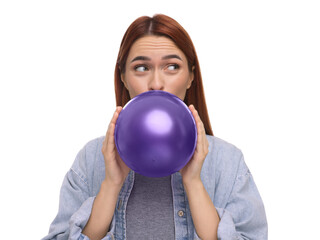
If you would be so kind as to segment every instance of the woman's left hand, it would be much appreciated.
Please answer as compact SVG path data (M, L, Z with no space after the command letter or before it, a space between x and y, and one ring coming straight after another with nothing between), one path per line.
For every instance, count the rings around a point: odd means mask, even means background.
M201 120L196 110L193 105L190 105L189 108L192 113L196 123L197 131L197 142L195 151L192 157L188 163L179 171L181 173L182 177L183 183L188 184L186 183L191 183L195 181L201 181L200 175L203 163L208 153L209 144L207 139L206 136L204 125Z

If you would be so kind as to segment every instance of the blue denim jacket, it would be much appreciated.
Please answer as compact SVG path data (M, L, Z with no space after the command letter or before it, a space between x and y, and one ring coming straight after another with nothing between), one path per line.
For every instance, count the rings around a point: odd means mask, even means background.
M241 150L227 142L214 136L207 135L209 146L209 151L202 167L201 178L205 188L213 202L220 217L220 222L218 228L218 239L227 240L252 239L267 240L267 222L263 203L251 174L245 163ZM99 191L101 184L105 177L105 168L104 159L101 150L104 137L100 137L89 142L80 150L71 168L66 175L61 188L59 210L57 215L50 227L49 234L42 240L53 239L64 239L85 240L90 239L81 233L89 218L94 200ZM178 172L173 174L171 179L174 212L175 240L198 239L193 223L186 193L183 186L181 174ZM103 239L126 239L126 207L134 182L134 173L130 171L120 192L109 231Z

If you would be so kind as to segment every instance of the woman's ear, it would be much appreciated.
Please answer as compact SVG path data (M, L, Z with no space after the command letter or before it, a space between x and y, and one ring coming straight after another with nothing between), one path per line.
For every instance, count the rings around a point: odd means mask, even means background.
M189 76L189 80L188 83L187 88L188 90L191 86L194 79L194 72L195 66L193 66Z

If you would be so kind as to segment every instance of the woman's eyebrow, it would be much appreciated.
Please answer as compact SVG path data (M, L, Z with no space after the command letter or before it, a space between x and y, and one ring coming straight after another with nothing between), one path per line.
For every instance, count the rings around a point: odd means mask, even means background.
M151 58L144 56L138 56L134 58L131 62L131 63L135 61L141 60L146 61L151 61Z
M163 57L162 56L162 60L173 59L171 58L176 58L182 61L181 57L179 57L179 56L175 54L170 54L172 55L167 55Z
M170 54L172 55L167 55L163 57L162 56L162 60L166 60L174 58L178 59L182 61L181 57L175 54ZM140 60L145 61L151 61L151 58L150 58L146 56L138 56L134 58L131 62L132 64L132 62Z

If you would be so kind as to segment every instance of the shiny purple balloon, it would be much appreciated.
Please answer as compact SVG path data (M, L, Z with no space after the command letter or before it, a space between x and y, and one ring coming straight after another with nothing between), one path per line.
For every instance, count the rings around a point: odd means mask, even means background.
M134 171L142 175L149 177L162 177L170 175L178 171L186 165L193 155L197 141L197 130L194 118L191 112L185 103L178 97L168 92L157 90L152 90L138 95L129 101L124 107L120 113L115 126L115 141L118 152L125 164Z

